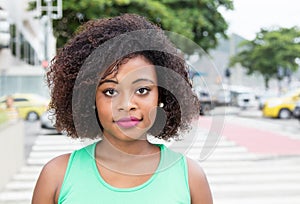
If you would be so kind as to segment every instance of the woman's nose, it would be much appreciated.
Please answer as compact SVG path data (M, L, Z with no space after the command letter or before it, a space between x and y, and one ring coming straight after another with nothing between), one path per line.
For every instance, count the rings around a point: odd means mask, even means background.
M137 105L134 99L134 94L124 94L118 98L115 102L117 106L117 109L120 111L125 111L130 112L128 111L135 110L137 107Z

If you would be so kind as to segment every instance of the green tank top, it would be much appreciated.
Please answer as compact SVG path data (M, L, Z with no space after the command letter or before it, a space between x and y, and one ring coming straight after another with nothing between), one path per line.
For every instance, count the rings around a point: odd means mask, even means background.
M182 154L174 152L163 145L157 145L160 147L161 155L160 161L156 171L149 180L138 186L130 188L117 188L112 186L105 182L98 171L95 159L95 149L97 142L73 152L70 157L58 200L58 204L140 204L154 204L187 204L191 202L188 180L188 176L187 163L186 159Z

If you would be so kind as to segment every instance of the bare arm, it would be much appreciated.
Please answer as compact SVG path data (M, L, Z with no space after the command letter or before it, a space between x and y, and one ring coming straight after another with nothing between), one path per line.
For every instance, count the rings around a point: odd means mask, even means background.
M187 158L188 165L189 181L190 190L191 196L191 203L194 204L212 204L213 202L211 193L209 185L205 174L202 169L197 162Z
M47 163L43 168L37 181L34 191L32 199L32 204L55 204L57 203L61 185L63 181L68 162L70 155L71 154L66 154L57 157Z

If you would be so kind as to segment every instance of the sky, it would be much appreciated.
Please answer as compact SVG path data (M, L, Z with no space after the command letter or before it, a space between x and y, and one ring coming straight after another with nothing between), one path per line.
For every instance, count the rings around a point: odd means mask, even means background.
M235 33L249 40L253 40L255 38L255 34L260 31L261 28L270 28L274 26L277 26L289 28L293 26L300 26L300 0L233 0L234 6L235 7L234 11L228 11L220 10L220 11L225 19L229 24L229 28L228 33Z

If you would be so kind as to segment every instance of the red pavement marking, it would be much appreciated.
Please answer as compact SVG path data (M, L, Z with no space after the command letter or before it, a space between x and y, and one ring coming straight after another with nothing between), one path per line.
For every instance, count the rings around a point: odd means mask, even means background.
M246 147L250 152L262 154L272 155L276 154L277 155L300 155L300 140L292 139L275 132L264 130L257 129L254 127L252 128L241 125L235 124L225 121L223 127L222 136L224 136L228 139L233 141L239 145ZM203 128L211 128L212 121L209 118L201 117L200 118L198 125Z

